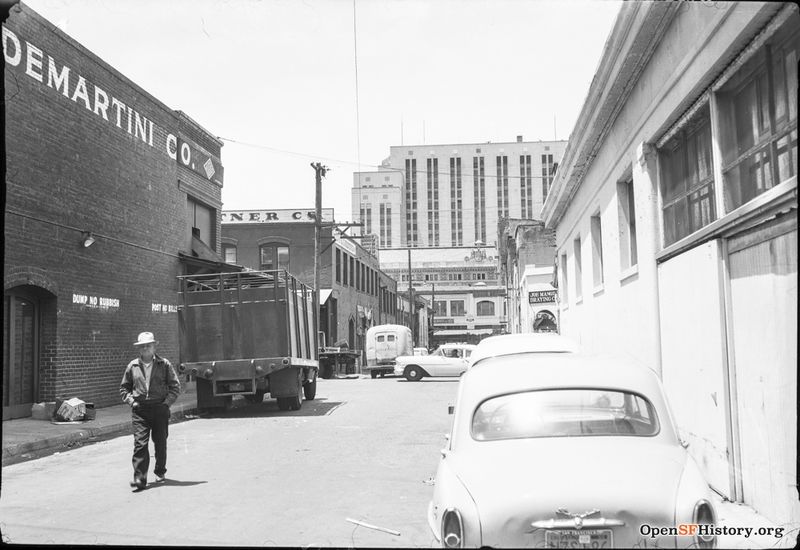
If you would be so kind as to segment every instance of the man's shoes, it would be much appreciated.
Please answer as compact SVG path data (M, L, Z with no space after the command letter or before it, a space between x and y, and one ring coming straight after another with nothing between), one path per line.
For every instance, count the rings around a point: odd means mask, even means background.
M166 480L165 475L156 475L156 477L155 482L160 483L164 482Z
M130 485L134 490L136 492L143 490L146 486L146 481L144 478L138 477L132 481L131 480Z

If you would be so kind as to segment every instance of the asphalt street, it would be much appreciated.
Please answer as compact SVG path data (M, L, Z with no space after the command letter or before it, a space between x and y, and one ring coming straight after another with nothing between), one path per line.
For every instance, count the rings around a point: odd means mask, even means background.
M451 422L446 407L454 401L458 379L425 379L415 384L398 378L319 380L318 400L304 402L301 411L279 411L274 400L170 426L167 482L151 484L139 494L130 491L132 437L128 435L3 468L0 501L0 531L5 542L36 544L229 545L383 547L431 547L435 542L426 523L426 510L433 488L427 481L433 476ZM397 535L354 524L349 519L396 531Z

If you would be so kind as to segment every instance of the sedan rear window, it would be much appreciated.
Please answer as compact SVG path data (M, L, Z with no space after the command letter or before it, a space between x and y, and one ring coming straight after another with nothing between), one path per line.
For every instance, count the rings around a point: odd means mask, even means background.
M617 390L599 389L556 389L522 392L500 396L484 401L475 411L472 422L472 435L475 440L482 440L574 436L651 436L658 433L659 427L655 411L651 403L640 395Z

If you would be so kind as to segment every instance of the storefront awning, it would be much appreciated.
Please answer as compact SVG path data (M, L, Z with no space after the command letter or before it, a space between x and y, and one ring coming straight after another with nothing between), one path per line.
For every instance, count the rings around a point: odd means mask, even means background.
M433 333L434 336L447 336L470 335L488 335L493 334L493 329L483 329L461 330L449 329L451 330L438 330Z
M233 264L229 264L224 262L209 260L179 252L178 256L180 260L187 268L187 274L197 275L198 274L221 273L242 272L244 267Z
M324 305L331 295L332 293L332 289L320 289L319 293L319 297L320 305Z

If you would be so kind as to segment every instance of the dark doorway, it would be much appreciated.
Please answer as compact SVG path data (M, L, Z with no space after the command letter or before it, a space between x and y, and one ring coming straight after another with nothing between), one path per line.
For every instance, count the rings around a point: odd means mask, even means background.
M3 400L3 420L31 416L31 406L39 399L40 344L42 321L42 304L48 300L55 300L54 295L37 287L25 285L8 290L4 295Z

